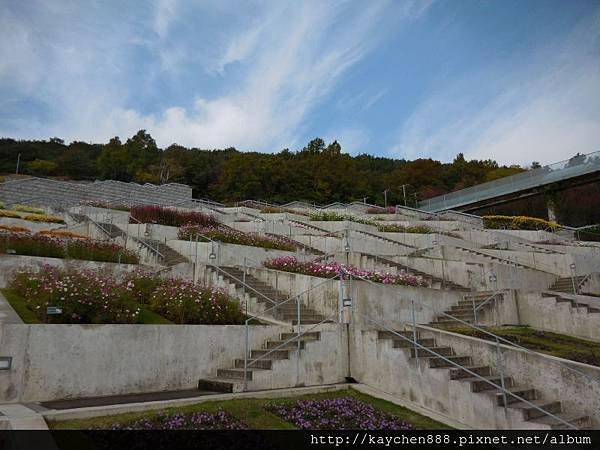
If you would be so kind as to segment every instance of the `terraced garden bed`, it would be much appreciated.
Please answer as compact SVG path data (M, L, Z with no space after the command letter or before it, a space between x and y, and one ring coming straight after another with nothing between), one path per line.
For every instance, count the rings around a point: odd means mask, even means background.
M516 327L486 327L485 329L501 337L528 349L535 351L570 360L600 367L600 343L586 340L566 335L539 330L534 329L526 326L520 326ZM444 328L448 331L475 337L487 340L495 340L492 336L486 334L469 327L462 327L458 326Z
M255 398L221 401L210 401L188 406L168 409L66 421L49 421L50 429L123 429L139 427L145 430L149 423L159 427L170 424L180 429L188 427L194 429L232 429L236 428L261 429L289 429L308 428L303 424L310 424L313 429L359 429L361 425L381 429L448 429L449 427L401 406L364 394L353 389L345 389L337 391L275 399ZM298 411L298 414L288 415L285 411ZM300 422L297 417L307 417L306 422ZM194 417L203 419L194 421ZM209 426L214 428L200 428Z

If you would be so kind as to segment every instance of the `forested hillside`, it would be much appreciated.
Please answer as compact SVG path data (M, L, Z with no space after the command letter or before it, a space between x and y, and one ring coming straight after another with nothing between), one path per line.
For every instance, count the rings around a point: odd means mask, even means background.
M416 197L422 199L509 175L524 170L518 166L500 166L493 160L466 160L461 153L450 164L429 159L418 159L411 161L379 157L363 154L354 157L344 153L337 141L327 144L320 138L313 139L302 149L294 151L288 149L272 154L238 151L234 148L209 150L185 147L175 144L160 150L151 136L145 130L141 130L123 143L117 136L104 144L77 142L66 144L59 138L42 141L0 139L0 173L7 174L15 173L18 155L20 154L19 173L82 180L105 179L156 183L177 182L192 185L195 196L228 202L251 198L280 203L299 199L323 204L338 201L347 202L367 198L367 202L383 204L386 189L388 204L404 204L403 185L408 205L414 205Z

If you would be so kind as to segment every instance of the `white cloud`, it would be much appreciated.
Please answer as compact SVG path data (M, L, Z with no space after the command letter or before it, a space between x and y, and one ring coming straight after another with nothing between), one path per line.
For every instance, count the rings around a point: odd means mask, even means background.
M437 91L429 96L400 128L397 142L391 149L391 153L408 157L431 156L450 161L459 151L469 158L491 158L503 163L527 164L535 160L548 163L566 159L578 152L587 153L598 150L600 146L600 78L600 13L585 20L565 41L551 43L531 60L530 64L522 67L503 66L484 69Z
M73 6L66 16L70 22L88 17L81 26L86 30L75 39L66 26L62 35L52 41L52 51L40 65L46 69L44 81L34 80L37 98L47 102L53 110L46 124L37 129L38 137L60 136L68 140L76 139L105 141L113 135L130 136L141 128L147 129L162 147L174 143L204 148L236 146L241 149L276 151L284 147L294 148L303 134L306 115L330 93L342 75L372 49L382 34L378 32L382 23L394 19L396 27L424 12L423 1L406 1L400 9L395 2L385 1L359 4L343 0L324 2L283 2L258 4L253 16L247 16L251 7L244 7L231 23L247 25L213 32L194 25L194 19L183 5L171 0L153 2L150 10L140 9L139 14L127 14L115 4L113 14L115 24L89 18L84 8ZM132 106L131 98L147 93L158 96L165 82L157 69L150 69L141 80L134 70L139 62L139 48L155 55L157 66L176 77L185 63L187 73L197 73L197 82L189 84L189 102L177 102L151 113ZM4 135L31 137L31 130L21 123L13 122L0 131ZM233 13L233 6L218 5L210 14L224 13L227 20ZM220 80L206 81L206 74L211 72L223 81L217 90L205 88L204 84L213 85ZM227 78L229 64L240 62L241 69L232 80ZM37 19L41 28L53 29L50 17ZM194 33L183 39L172 38L176 24L178 33ZM34 53L43 46L39 40L33 43ZM31 27L23 16L14 21ZM133 17L130 22L117 22L122 17ZM26 49L27 37L21 37L22 47ZM0 43L7 33L0 30ZM214 49L221 49L215 57ZM168 80L176 84L179 79Z

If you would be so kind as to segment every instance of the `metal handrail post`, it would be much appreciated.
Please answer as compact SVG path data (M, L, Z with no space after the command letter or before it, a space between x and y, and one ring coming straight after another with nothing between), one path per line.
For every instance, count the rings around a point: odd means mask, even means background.
M300 323L301 319L300 314L301 307L300 306L300 297L296 298L297 314L297 349L296 372L296 385L300 385L300 363L301 343L300 339L301 333L301 327Z
M499 341L496 337L497 367L498 365L498 371L499 369L502 390L503 400L503 404L506 413L507 405L506 389L505 382L504 370L500 346Z
M246 327L245 340L245 347L244 370L244 388L243 386L244 391L247 391L247 386L248 376L247 378L248 369L249 349L249 320L251 319L247 319L245 323Z
M420 363L418 354L417 341L416 321L414 300L411 300L411 306L413 329L413 337L415 356L417 368L420 369Z

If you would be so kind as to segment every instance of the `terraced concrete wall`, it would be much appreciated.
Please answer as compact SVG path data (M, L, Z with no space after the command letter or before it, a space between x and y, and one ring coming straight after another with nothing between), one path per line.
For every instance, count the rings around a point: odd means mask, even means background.
M3 356L13 356L12 370L0 371L0 402L24 402L92 396L99 396L194 388L198 379L215 376L217 368L229 367L235 358L243 358L245 327L236 325L224 326L181 325L3 325L0 329L0 346ZM274 337L280 332L289 331L287 327L267 326L252 326L251 340L254 347L259 348L266 339Z

